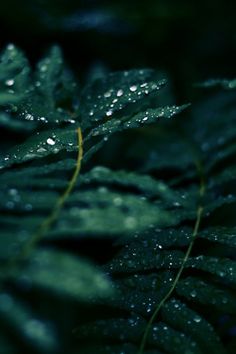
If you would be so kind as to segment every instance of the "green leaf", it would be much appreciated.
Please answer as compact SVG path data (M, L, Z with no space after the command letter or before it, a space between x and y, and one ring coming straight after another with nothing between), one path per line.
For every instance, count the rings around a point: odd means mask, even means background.
M111 288L108 280L93 266L87 262L62 252L50 251L45 250L36 252L32 256L28 265L24 268L25 286L36 287L48 292L52 292L60 296L79 300L88 301L97 297L107 296L111 294ZM18 278L17 274L12 277L12 280L18 282L18 281L22 282L21 273L20 273ZM51 272L47 272L49 268Z
M127 106L132 106L146 96L153 92L157 92L160 88L164 86L166 82L165 80L160 80L156 83L152 81L152 77L153 71L149 70L131 70L129 71L112 73L101 79L97 79L85 88L82 93L82 123L86 127L90 126L92 122L97 122L113 115L113 113L117 113Z
M18 163L22 163L30 160L34 160L40 158L45 157L51 154L57 154L62 151L78 151L78 144L76 130L74 129L66 129L56 130L51 130L45 131L38 133L31 137L24 143L20 145L15 147L4 157L0 163L2 168L11 166L13 164Z
M27 305L22 302L18 301L12 295L8 293L1 293L0 295L1 303L0 308L0 312L1 324L4 324L8 329L12 331L14 340L18 340L16 333L21 336L21 340L25 346L25 350L28 346L28 350L45 351L52 353L58 350L58 346L57 337L55 332L52 326L49 321L47 322L43 319L37 318L30 310ZM8 350L9 345L7 342L7 350ZM3 348L1 346L1 351Z
M235 180L235 92L227 90L205 98L196 105L179 105L168 102L164 87L167 83L154 71L148 69L111 73L91 81L79 91L71 73L65 65L59 48L54 46L33 71L21 51L11 45L0 56L0 124L2 128L1 151L0 200L1 222L0 253L1 280L0 306L1 328L0 345L7 354L22 352L51 354L74 353L132 353L136 354L173 353L197 354L212 353L228 353L226 342L233 332L236 318L235 298L236 272L235 249L236 245L235 222L236 201ZM211 86L220 85L228 89L234 87L232 80L205 84ZM183 111L187 119L168 119ZM120 133L129 129L122 138Z

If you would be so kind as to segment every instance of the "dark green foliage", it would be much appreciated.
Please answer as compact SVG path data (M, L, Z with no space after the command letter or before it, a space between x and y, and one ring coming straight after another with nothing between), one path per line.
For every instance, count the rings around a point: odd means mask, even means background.
M159 91L164 92L165 81L152 70L135 70L112 73L88 83L83 90L78 88L70 72L65 67L60 51L56 46L32 71L24 55L11 44L2 54L0 66L0 121L4 134L11 138L2 140L0 187L1 232L0 245L1 277L0 312L1 324L0 347L4 354L23 353L64 353L101 354L216 353L233 353L236 339L228 340L236 321L235 291L236 287L236 263L234 253L236 245L236 231L234 223L235 203L235 100L234 81L212 81L202 85L210 87L220 84L227 91L219 91L194 107L161 105ZM120 132L129 129L135 133L135 139L129 134L129 151L121 144L120 151L114 153L114 160L129 161L132 171L94 165L93 155L102 148L103 153L113 133L120 139ZM185 117L168 119L186 109ZM107 243L113 250L105 257ZM18 132L18 141L14 142L11 137ZM89 241L89 250L82 244Z

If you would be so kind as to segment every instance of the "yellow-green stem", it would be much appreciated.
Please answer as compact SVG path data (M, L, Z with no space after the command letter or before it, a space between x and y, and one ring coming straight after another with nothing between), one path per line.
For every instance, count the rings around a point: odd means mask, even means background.
M23 250L22 253L23 258L27 256L30 252L32 248L42 237L50 228L53 223L57 218L62 208L70 194L75 185L81 169L81 164L83 156L83 140L81 128L77 128L78 142L78 154L77 158L76 167L67 187L63 194L60 197L54 207L51 213L43 222L27 244L26 245Z
M172 294L182 274L185 267L187 261L193 248L194 242L197 236L199 230L201 218L203 213L203 206L201 205L202 201L200 199L200 204L197 209L196 221L194 227L192 235L191 241L186 252L181 266L178 272L170 289L160 302L156 308L154 312L148 322L143 335L138 353L139 354L143 354L144 350L148 337L151 327L159 312L162 307ZM202 166L200 162L196 162L196 164L197 170L200 176L200 185L199 192L200 198L202 198L205 192L205 183L203 174L202 170Z

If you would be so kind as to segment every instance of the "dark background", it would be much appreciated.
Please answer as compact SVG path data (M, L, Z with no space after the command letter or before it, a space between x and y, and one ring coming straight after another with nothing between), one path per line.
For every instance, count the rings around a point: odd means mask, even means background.
M17 0L0 1L0 45L2 49L6 43L12 42L21 47L33 63L42 56L50 45L56 43L62 47L66 59L82 82L85 78L88 72L99 66L112 70L140 67L152 67L166 72L173 82L175 96L177 101L185 101L191 98L194 93L193 84L209 78L232 78L235 74L236 52L236 19L234 2L218 0L193 1L155 0L140 1L124 0L115 1L107 0L86 0L82 1L64 0Z

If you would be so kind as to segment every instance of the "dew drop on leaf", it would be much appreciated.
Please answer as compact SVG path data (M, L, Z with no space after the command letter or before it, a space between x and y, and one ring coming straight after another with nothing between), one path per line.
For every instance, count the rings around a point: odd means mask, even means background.
M193 318L194 322L199 323L201 320L202 319L198 316L196 316Z
M25 117L26 121L27 120L33 121L34 119L33 115L29 114L26 114Z
M55 145L55 142L52 138L48 138L47 140L47 144L51 145Z
M14 84L14 79L8 79L10 80L6 80L5 84L8 86L13 86Z
M104 97L107 98L111 96L111 91L106 91L108 92L104 93Z
M111 116L113 112L111 111L113 110L110 110L106 112L106 116Z
M136 85L132 85L130 88L131 93L132 92L135 92L137 90L137 86Z
M117 92L117 96L120 97L123 95L123 90L121 89L120 88Z

